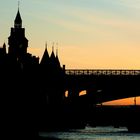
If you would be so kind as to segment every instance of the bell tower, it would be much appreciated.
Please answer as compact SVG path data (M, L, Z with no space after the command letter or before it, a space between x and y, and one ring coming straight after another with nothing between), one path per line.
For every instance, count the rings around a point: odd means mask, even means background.
M9 44L8 52L10 55L17 58L24 57L25 54L27 53L28 41L25 36L25 28L22 28L22 19L20 14L19 7L18 8L18 9L16 17L14 21L14 27L11 28L11 32L9 37L8 40L8 46Z

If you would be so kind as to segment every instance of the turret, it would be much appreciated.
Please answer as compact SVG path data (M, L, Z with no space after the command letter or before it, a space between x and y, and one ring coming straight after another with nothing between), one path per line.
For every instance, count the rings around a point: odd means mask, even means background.
M8 39L9 48L8 53L14 57L24 57L27 53L28 41L25 36L25 30L26 29L22 28L22 20L20 15L19 8L18 9L17 14L15 19L14 22L14 28L11 28L11 32L10 35Z
M58 49L56 49L56 55L55 57L54 50L54 46L53 44L52 51L50 58L50 61L52 68L56 69L57 67L57 69L61 68L60 63L58 56Z
M3 53L6 54L6 44L4 42L3 47Z
M59 69L61 67L60 64L60 62L58 56L58 49L56 49L56 59L55 57L56 61L56 65Z
M56 60L54 52L54 45L52 48L52 52L50 58L50 64L52 69L55 69L56 67Z
M1 48L0 46L0 56L2 56L6 55L6 45L5 42Z

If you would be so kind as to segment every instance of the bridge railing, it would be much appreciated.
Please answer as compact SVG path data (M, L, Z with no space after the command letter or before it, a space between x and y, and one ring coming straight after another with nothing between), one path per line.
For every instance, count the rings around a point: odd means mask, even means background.
M107 69L109 70L97 69L90 70L90 69L85 70L79 69L67 69L66 71L65 69L65 74L68 75L96 75L94 76L99 75L140 75L140 70L113 70Z

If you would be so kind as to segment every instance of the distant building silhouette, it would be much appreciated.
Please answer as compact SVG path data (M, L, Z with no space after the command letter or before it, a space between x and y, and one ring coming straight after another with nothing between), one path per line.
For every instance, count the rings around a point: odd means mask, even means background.
M46 45L44 53L40 63L39 62L39 57L33 56L29 53L27 52L28 44L28 40L25 36L25 28L22 28L22 20L19 9L18 9L16 17L14 21L14 27L11 28L10 36L8 38L8 43L9 47L8 48L8 52L6 52L6 45L4 42L3 47L0 48L0 65L6 66L9 67L9 65L12 69L16 68L17 70L17 67L20 71L27 72L29 69L33 69L33 72L38 70L38 73L36 73L36 80L40 80L44 82L45 84L43 88L42 86L44 85L37 85L41 87L42 88L40 89L43 93L45 91L46 87L52 88L49 92L54 89L56 89L52 87L59 83L55 83L63 72L62 71L62 67L61 69L60 62L57 53L56 56L53 49L50 57L47 49L47 43ZM34 65L36 65L36 69L34 69ZM50 93L50 96L52 96L52 93ZM11 70L11 69L9 69L9 73ZM50 97L47 97L47 101L48 99ZM55 99L55 95L53 95L54 97ZM41 77L40 78L40 79L37 78ZM44 91L41 90L44 89ZM48 91L47 94L49 94ZM50 80L53 79L52 81Z
M63 81L63 77L64 72L60 64L59 59L57 54L56 56L53 49L50 57L47 50L47 44L42 58L39 64L39 57L34 56L27 52L28 44L28 40L25 36L25 28L22 28L22 20L19 9L18 9L16 17L14 21L14 25L11 29L10 35L8 39L8 50L5 43L0 48L0 72L1 74L0 87L3 110L1 113L3 114L2 117L3 123L2 127L5 127L6 129L11 131L11 136L14 135L13 131L17 131L19 135L25 135L25 138L28 134L31 136L33 131L33 136L35 136L39 123L37 120L43 121L48 114L47 110L48 106L50 108L58 107L62 102L64 94ZM25 130L24 125L26 128L26 134L23 134Z

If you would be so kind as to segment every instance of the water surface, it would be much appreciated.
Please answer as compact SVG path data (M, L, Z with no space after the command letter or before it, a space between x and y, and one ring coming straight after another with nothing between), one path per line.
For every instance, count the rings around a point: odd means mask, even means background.
M61 140L140 140L140 134L136 133L128 133L126 128L125 127L123 128L104 127L97 127L93 128L91 127L87 127L84 129L73 129L69 131L63 132L48 132L40 133L41 136L49 138L51 137L60 139Z

